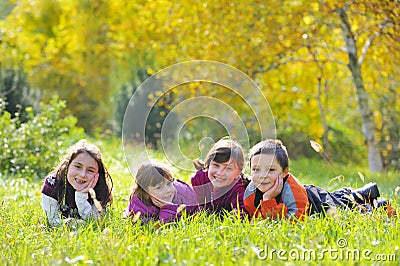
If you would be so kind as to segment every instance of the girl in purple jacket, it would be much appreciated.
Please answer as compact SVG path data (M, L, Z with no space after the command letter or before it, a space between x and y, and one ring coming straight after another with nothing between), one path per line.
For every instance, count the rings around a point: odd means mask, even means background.
M196 194L200 206L211 212L222 213L223 210L230 212L235 211L239 211L242 217L248 214L244 207L243 196L248 182L242 172L244 164L244 154L242 148L239 143L231 139L223 138L214 144L206 156L204 164L198 160L193 161L197 170L196 175L191 178L191 183Z
M124 213L124 219L132 215L137 215L140 211L140 221L147 222L151 220L155 221L168 222L172 221L181 216L180 208L184 207L189 213L194 212L197 208L196 196L192 188L187 184L182 181L174 179L169 169L161 164L152 162L147 162L140 165L135 180L135 187L131 193L130 200L128 207Z

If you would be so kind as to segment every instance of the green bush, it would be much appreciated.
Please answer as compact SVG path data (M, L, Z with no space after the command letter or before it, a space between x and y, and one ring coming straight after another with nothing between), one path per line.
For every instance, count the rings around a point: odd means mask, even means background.
M32 106L25 109L27 116L26 122L21 122L18 113L13 119L10 113L5 110L6 102L0 97L0 177L23 178L29 180L35 180L43 178L59 160L66 148L84 136L84 130L76 126L77 120L74 116L65 116L64 113L66 106L65 102L58 100L58 97L53 97L49 104L40 103L40 112L35 114Z

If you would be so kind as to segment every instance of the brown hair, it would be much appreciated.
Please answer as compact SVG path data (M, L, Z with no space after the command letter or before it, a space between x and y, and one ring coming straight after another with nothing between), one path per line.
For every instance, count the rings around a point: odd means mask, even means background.
M142 202L144 202L147 206L151 206L152 204L148 190L148 186L155 186L167 180L172 182L174 179L169 169L165 166L159 163L151 162L145 162L140 165L136 175L135 182L136 182L135 187L131 195L131 200L136 194Z
M250 149L249 154L249 160L251 165L251 160L253 156L260 154L274 154L279 164L282 168L284 170L289 167L289 158L288 153L286 148L280 140L276 139L267 139L267 140L259 142Z
M88 154L96 161L98 165L98 169L99 177L97 183L94 188L94 190L96 193L97 200L101 201L100 202L104 209L107 205L112 203L112 193L111 195L113 184L112 179L103 161L99 148L95 145L90 143L87 140L83 139L73 145L68 149L67 153L57 166L49 175L52 175L58 180L56 188L57 194L57 198L60 205L65 197L66 192L67 176L68 168L70 164L79 154L84 153Z
M223 138L216 142L206 156L204 163L197 159L193 161L195 168L199 170L203 169L207 169L212 161L219 163L223 163L228 162L231 158L235 161L239 169L243 171L244 163L244 153L242 148L240 144L233 140L228 138Z

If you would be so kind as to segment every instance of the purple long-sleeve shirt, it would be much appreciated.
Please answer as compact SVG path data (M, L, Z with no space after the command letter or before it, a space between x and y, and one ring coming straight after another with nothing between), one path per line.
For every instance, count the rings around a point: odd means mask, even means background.
M172 221L181 216L177 211L180 205L185 204L187 213L192 213L196 211L198 207L196 196L193 190L189 185L184 182L179 180L175 180L173 184L176 189L177 193L173 199L173 204L167 204L160 208L152 204L148 206L136 195L131 198L127 209L125 210L124 215L126 218L130 214L140 212L141 214L140 218L142 222L147 222L151 220L155 221L168 222Z
M246 214L248 213L245 209L243 199L245 188L241 178L235 179L231 185L226 187L217 189L213 189L212 184L208 177L208 171L199 170L191 179L191 183L196 194L199 205L210 211L219 213L225 210L229 212L235 209L240 210L241 213Z

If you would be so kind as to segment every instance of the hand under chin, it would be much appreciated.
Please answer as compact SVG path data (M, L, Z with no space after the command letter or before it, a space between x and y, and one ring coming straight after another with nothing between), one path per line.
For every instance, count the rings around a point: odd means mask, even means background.
M86 182L87 183L79 184L77 183L71 184L74 189L79 192L81 192L86 189L88 189L88 183Z

